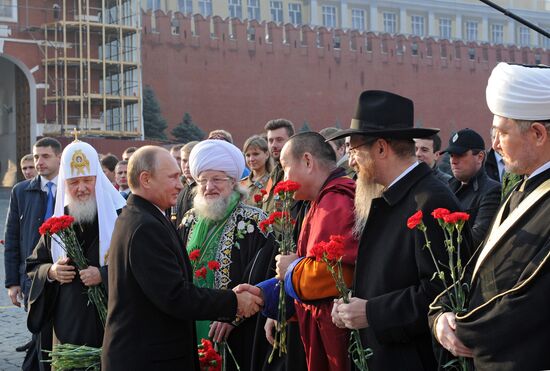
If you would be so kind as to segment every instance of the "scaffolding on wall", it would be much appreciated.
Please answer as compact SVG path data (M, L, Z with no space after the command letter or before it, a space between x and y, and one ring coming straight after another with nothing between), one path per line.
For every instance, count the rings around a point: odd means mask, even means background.
M46 17L51 18L42 27L44 34L43 63L46 78L44 102L46 113L44 135L68 135L76 127L82 134L118 137L142 137L142 117L141 44L140 0L63 0L59 3L52 2L53 12Z

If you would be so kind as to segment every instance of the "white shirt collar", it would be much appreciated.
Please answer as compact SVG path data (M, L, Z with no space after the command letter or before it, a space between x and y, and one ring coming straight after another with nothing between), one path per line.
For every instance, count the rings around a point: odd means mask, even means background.
M57 188L58 176L55 176L53 179L49 180L42 176L40 176L41 188L43 191L48 192L48 190L47 183L51 182L55 185L52 186L52 192L55 194Z
M545 163L545 164L538 168L532 173L530 175L527 179L529 179L549 169L550 167L550 161L549 161Z
M406 169L395 179L392 182L387 188L388 189L396 183L410 172L417 166L419 165L419 162L417 161L416 160L413 164Z

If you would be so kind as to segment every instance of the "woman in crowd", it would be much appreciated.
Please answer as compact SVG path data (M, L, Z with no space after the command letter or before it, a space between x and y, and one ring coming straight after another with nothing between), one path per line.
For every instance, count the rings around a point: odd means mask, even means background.
M245 203L255 206L260 206L261 202L257 202L254 197L257 195L261 195L264 189L268 194L272 184L270 174L273 167L268 148L268 145L266 140L260 136L254 135L246 140L243 148L243 152L245 155L247 167L251 170L251 174L241 180L241 185L247 188L249 192L249 196L245 201Z

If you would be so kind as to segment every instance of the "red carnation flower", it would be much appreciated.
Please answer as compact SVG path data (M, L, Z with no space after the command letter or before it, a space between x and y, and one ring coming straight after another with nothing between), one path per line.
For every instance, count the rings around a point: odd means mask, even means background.
M274 189L274 193L278 194L283 193L290 193L294 192L300 188L300 184L296 182L289 180L287 181L279 182L275 187Z
M202 338L204 339L201 339L202 350L207 351L205 350L212 349L212 344L210 340L206 339Z
M470 216L468 213L462 212L454 212L455 216L456 217L458 221L465 221L469 220Z
M259 223L259 227L262 232L267 232L268 226L270 226L272 223L273 222L269 219L265 219Z
M189 259L192 261L197 261L199 259L200 255L200 251L199 249L195 249L189 253Z
M407 226L409 229L413 229L415 228L422 223L423 214L421 210L418 210L417 212L407 219Z
M313 246L311 250L311 252L314 256L316 261L322 261L323 258L326 251L326 247L327 243L328 242L322 241Z
M0 244L3 245L5 244L5 240L0 240Z
M39 233L42 235L49 234L50 226L50 218L44 222L43 223L39 228Z
M253 198L254 198L254 202L258 203L262 202L263 196L264 195L259 194L255 194Z
M326 246L326 255L328 260L332 261L336 261L344 256L344 244L339 242L334 241L330 241Z
M455 224L458 220L454 214L453 213L443 216L443 221L446 223L451 224Z
M201 279L205 279L207 274L207 270L206 267L203 267L196 270L195 273L196 278Z
M441 219L446 215L450 214L450 212L448 209L442 208L437 208L430 214L436 219Z
M208 262L208 268L213 271L218 270L220 267L220 263L214 260Z
M266 195L267 193L268 192L264 189L261 189L260 192L262 195Z

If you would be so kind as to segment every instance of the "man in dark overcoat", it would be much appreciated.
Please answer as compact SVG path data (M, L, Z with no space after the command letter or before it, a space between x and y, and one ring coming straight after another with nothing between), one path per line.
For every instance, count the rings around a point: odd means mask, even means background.
M17 306L21 306L20 299L27 306L31 282L30 278L26 275L25 262L26 258L30 256L40 237L38 230L43 221L52 215L55 198L62 146L56 139L46 137L39 140L34 144L31 159L38 174L33 178L17 183L12 189L6 225L4 259L5 269L5 285L12 303ZM19 351L27 351L22 367L23 371L44 368L48 369L48 364L39 362L44 357L39 351L40 345L37 339L38 334L33 334L32 341L15 349ZM51 325L49 331L45 331L45 339L51 339ZM51 340L45 343L51 344ZM49 349L52 345L46 345Z
M467 312L456 316L444 309L443 294L431 304L431 324L437 339L442 346L457 356L472 357L475 368L479 370L538 370L550 368L550 353L547 348L550 341L550 301L547 296L550 291L550 225L548 217L550 213L550 68L538 66L525 66L500 63L494 69L489 80L486 92L487 105L494 115L492 126L495 131L494 149L502 154L508 172L523 175L523 179L503 202L496 214L486 239L469 266L471 274L470 282L471 288Z
M442 153L449 153L451 157L451 169L453 173L453 177L448 183L451 189L458 199L461 206L470 216L467 222L471 229L474 247L478 246L485 239L488 229L500 203L501 193L500 183L488 177L483 166L485 155L485 144L481 135L469 128L465 128L451 135L448 146Z
M454 211L459 210L458 201L447 186L437 179L428 165L416 161L414 139L432 136L438 129L414 128L413 102L405 97L383 91L365 91L360 95L357 112L351 123L351 127L334 137L350 136L350 154L358 173L355 203L356 219L354 230L360 238L351 303L336 302L332 309L333 321L339 326L360 330L361 339L364 347L370 347L374 353L368 362L370 370L435 370L437 366L433 352L430 332L427 319L428 305L444 286L437 280L431 280L436 268L427 250L423 249L424 237L420 231L407 229L407 219L419 209L423 212L428 235L436 258L444 264L448 263L442 230L430 214L435 208L444 208Z
M199 288L193 284L193 270L184 245L171 222L163 211L175 205L177 197L182 188L179 165L166 149L153 146L144 146L134 153L129 162L128 177L131 192L127 204L116 223L109 254L109 290L108 313L102 352L102 370L199 370L195 320L214 320L230 322L239 316L248 317L256 313L261 305L259 291L250 286L247 291L239 292L240 286L235 287L234 291Z

